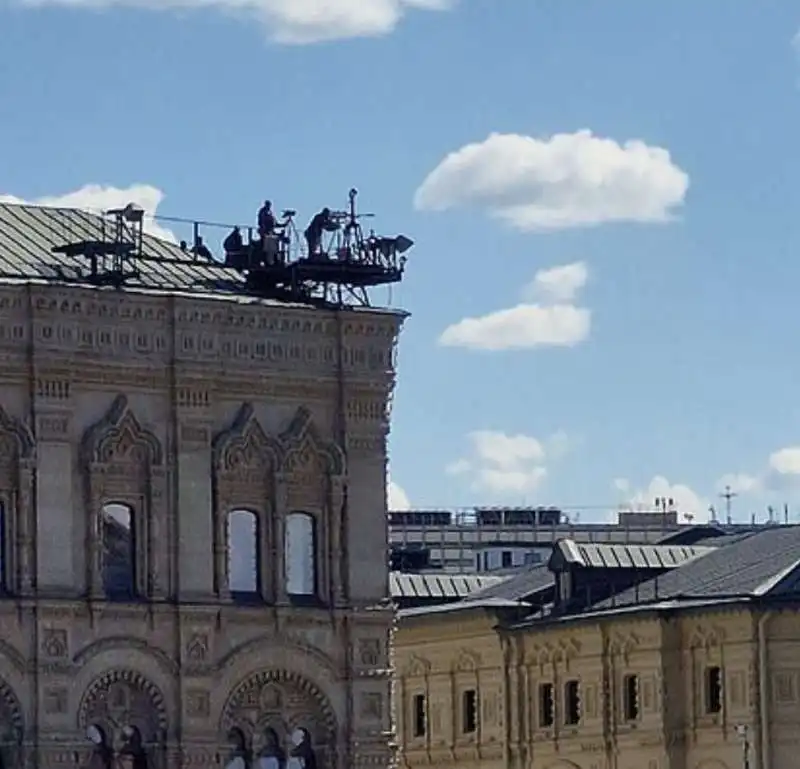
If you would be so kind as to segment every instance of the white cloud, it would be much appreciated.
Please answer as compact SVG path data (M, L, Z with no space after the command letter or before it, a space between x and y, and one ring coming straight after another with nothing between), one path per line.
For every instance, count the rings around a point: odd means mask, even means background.
M776 491L786 491L800 489L800 446L789 446L773 452L768 459L768 468L764 475L764 485Z
M110 209L123 208L131 202L145 210L145 229L149 234L172 242L176 241L175 235L170 230L159 225L153 218L164 197L163 192L154 186L142 184L134 184L126 188L121 188L96 184L87 184L79 189L62 195L47 196L28 201L9 194L0 194L0 203L11 203L43 206L81 209L96 214L101 214Z
M457 0L16 0L22 5L31 7L48 6L59 6L77 9L88 9L122 7L141 8L153 11L197 10L209 9L241 15L248 19L254 19L262 24L272 40L286 44L306 44L348 38L381 36L392 32L409 10L444 11L454 6Z
M748 494L761 490L762 486L761 478L745 473L730 473L721 477L715 486L719 495L730 490L730 492L737 495Z
M527 292L532 298L547 302L561 303L574 301L578 293L585 285L588 279L588 270L585 262L574 262L574 263L558 266L538 271L531 283L527 288Z
M621 144L612 139L595 136L588 129L572 133L557 134L545 139L516 134L492 134L483 141L466 145L448 155L430 172L416 192L414 204L420 210L442 211L463 206L483 207L492 215L521 230L538 231L597 225L608 222L662 222L670 220L675 209L683 203L689 184L689 176L673 162L667 149L646 144L640 140L629 140Z
M673 484L663 476L654 476L645 487L636 489L626 478L617 478L612 483L612 487L621 497L620 508L636 512L656 512L656 500L666 499L668 505L671 499L675 508L683 519L688 520L689 515L694 522L703 522L708 520L710 504L708 500L700 495L688 486L684 484Z
M439 343L444 346L468 348L487 351L533 349L545 346L574 346L586 339L591 331L591 310L570 303L586 281L588 273L586 265L581 262L539 271L526 291L533 292L544 301L525 303L479 316L465 318L446 328L439 337Z
M474 489L499 494L514 494L523 495L537 490L547 475L546 460L550 459L547 444L553 444L558 452L566 450L566 435L560 431L544 443L533 436L522 434L512 434L491 430L478 430L468 434L471 449L469 457L461 458L447 466L446 471L449 475L470 477Z
M405 491L402 487L387 477L387 493L388 511L395 511L409 510L411 506L410 500Z

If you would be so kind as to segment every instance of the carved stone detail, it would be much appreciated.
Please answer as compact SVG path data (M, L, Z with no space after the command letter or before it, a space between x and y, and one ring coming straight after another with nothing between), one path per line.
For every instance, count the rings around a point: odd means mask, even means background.
M46 688L44 694L44 707L45 713L54 715L66 713L68 708L68 691L66 687L60 686Z
M155 685L138 672L127 669L109 671L91 683L84 694L78 709L78 726L83 732L91 723L99 726L109 735L116 735L126 726L137 727L146 745L164 742L167 730L167 715L163 694Z
M46 656L55 659L60 659L68 656L68 635L66 629L54 628L47 628L43 631L42 648Z
M208 689L191 689L186 692L186 714L191 717L198 718L207 718L210 714L211 704L211 695Z
M194 663L202 663L207 661L209 654L209 639L207 634L203 633L194 633L190 638L186 646L186 656L188 660Z
M368 692L361 695L360 715L363 719L374 721L380 721L383 717L383 696L377 692Z
M369 667L376 667L380 665L381 661L381 643L380 639L374 638L367 638L363 639L359 639L358 644L359 663L364 666Z
M249 677L232 692L223 708L220 729L220 734L228 734L232 728L244 728L248 734L255 728L259 730L274 729L279 737L288 737L294 729L305 728L311 736L315 748L333 749L337 732L337 723L332 707L327 698L313 682L295 672L284 670L267 670Z

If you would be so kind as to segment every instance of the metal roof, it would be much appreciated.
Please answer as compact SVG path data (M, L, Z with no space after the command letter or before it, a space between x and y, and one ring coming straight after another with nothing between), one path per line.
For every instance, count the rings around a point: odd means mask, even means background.
M700 546L648 545L579 543L571 540L562 540L556 544L555 551L569 564L590 568L615 569L672 569L715 551L714 547Z
M455 601L465 597L475 591L502 581L503 577L479 575L437 574L409 574L393 571L390 575L390 594L392 598L406 600L428 600Z
M56 276L56 265L71 273L78 267L87 268L88 262L52 252L53 247L84 241L109 239L112 233L111 224L101 216L75 209L0 203L0 278L52 278ZM182 264L166 264L149 261L137 261L136 266L141 274L139 279L127 282L133 287L155 290L176 290L182 287L190 289L200 281L219 280L244 287L244 281L239 273L218 263L197 257L189 251L182 250L179 245L144 234L142 255L179 260Z

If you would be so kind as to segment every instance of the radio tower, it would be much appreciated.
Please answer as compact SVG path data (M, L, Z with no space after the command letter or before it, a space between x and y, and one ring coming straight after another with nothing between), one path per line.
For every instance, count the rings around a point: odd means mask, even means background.
M726 515L727 523L732 525L732 500L739 495L735 492L732 492L730 485L725 485L725 491L719 494L720 498L725 499Z

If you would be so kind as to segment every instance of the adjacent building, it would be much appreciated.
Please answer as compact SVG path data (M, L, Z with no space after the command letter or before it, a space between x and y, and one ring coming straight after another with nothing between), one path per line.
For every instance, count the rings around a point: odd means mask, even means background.
M231 756L291 757L318 767L386 766L389 761L389 640L393 619L388 593L385 481L388 404L394 381L393 354L403 315L389 311L315 309L236 294L240 273L146 235L129 246L145 255L119 283L81 280L121 254L102 245L127 225L79 212L2 204L0 213L0 765L6 769L103 766L112 752L144 752L152 769L226 766Z
M398 673L395 701L401 767L441 764L474 768L613 769L793 769L797 764L797 727L800 709L800 527L786 526L733 535L700 529L686 530L660 545L599 545L560 540L548 563L476 591L459 603L402 610L394 648Z

